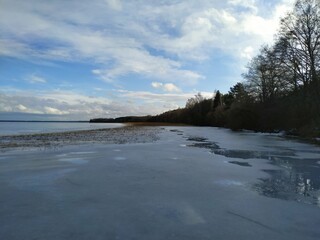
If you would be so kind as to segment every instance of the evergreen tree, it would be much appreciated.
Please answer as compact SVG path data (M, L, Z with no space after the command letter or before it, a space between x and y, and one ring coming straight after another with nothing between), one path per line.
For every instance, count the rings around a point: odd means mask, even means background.
M219 106L222 106L222 96L219 90L217 92L216 90L215 96L213 102L213 109L215 109Z

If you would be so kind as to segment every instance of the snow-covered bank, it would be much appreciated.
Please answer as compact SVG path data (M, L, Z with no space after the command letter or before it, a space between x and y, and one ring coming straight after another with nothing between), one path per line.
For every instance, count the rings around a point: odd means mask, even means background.
M158 140L153 142L122 144L93 144L71 145L43 151L7 151L0 156L0 225L0 239L139 239L291 239L319 239L320 231L318 224L320 220L319 193L320 149L310 145L284 139L277 136L267 136L247 132L237 133L224 129L188 127L160 127L156 135Z

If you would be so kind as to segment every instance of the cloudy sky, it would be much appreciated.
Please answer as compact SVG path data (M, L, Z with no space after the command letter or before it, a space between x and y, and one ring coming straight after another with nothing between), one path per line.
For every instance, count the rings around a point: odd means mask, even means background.
M294 0L111 0L53 0L49 1L37 0L0 0L0 119L19 117L24 118L41 117L49 119L78 119L87 120L94 117L115 117L127 115L156 114L168 110L184 106L187 99L200 92L209 98L216 89L225 92L238 81L242 81L241 77L246 65L262 44L271 43L279 25L279 20L292 6Z

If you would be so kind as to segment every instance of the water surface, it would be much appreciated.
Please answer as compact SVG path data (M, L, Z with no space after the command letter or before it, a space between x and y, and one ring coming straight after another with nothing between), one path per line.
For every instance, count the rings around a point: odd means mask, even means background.
M121 127L124 125L123 124L117 123L100 123L78 122L0 122L0 136L9 135L31 134L36 133L43 133L62 132L67 131L86 130Z

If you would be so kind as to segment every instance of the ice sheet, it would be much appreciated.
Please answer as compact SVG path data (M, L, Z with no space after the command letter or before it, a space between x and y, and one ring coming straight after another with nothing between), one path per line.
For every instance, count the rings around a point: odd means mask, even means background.
M319 192L320 153L317 147L270 135L256 134L248 132L236 133L225 129L186 127L166 127L159 134L159 141L149 143L127 144L92 144L77 146L70 146L42 151L16 151L4 153L0 162L0 239L77 239L193 239L319 239L320 230L318 225L320 221Z

